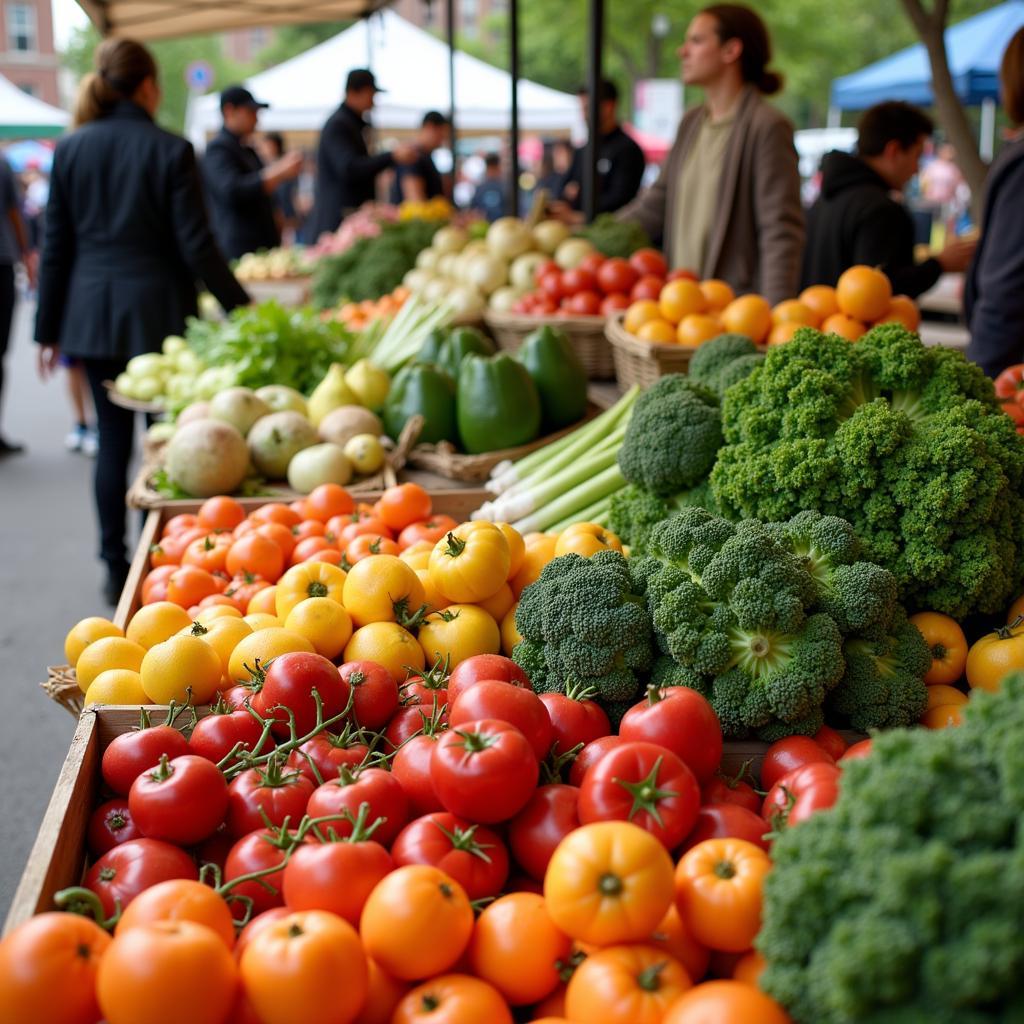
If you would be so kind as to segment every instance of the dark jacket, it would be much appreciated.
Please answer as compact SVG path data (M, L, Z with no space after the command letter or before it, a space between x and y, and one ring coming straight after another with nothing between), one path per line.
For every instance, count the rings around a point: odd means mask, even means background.
M243 144L237 136L224 128L209 142L202 161L203 176L208 196L213 232L227 259L235 259L247 253L280 245L280 235L275 217L273 197L264 188L262 176L263 164L254 149Z
M483 214L488 222L493 222L505 215L507 210L507 197L505 184L502 180L493 178L485 178L477 187L471 200L470 208Z
M646 160L640 146L620 127L616 126L612 131L602 137L599 144L597 167L598 189L596 209L597 214L614 212L633 200L639 191L646 166ZM574 209L582 209L583 195L584 163L586 146L575 150L571 165L560 185L557 198L567 198ZM576 186L571 197L564 197L565 188L571 184Z
M967 355L993 377L1007 367L1024 361L1024 197L1024 139L1004 147L990 168L986 184L980 240L966 278L965 307L971 334Z
M399 205L404 199L402 188L403 179L407 177L419 178L423 181L424 191L424 198L428 200L444 195L444 189L443 180L429 152L421 152L415 162L408 165L395 167L394 179L391 185L389 200L393 205Z
M250 301L222 257L209 228L193 148L187 141L158 127L139 106L124 100L107 116L78 129L58 142L53 163L41 266L35 339L42 344L56 343L69 356L118 360L158 349L165 336L182 332L187 317L197 312L197 281L201 280L227 310Z
M375 198L375 179L380 172L393 165L393 158L389 152L370 156L364 134L368 125L357 112L343 103L328 120L321 133L317 157L317 175L311 236L315 241L322 233L336 230L344 216Z
M835 285L840 275L851 266L864 264L882 269L890 279L894 292L915 298L932 287L942 273L938 260L931 259L915 264L914 255L915 234L913 220L905 207L891 196L891 188L862 158L834 150L823 157L821 194L808 213L807 243L802 272L802 287L818 284Z

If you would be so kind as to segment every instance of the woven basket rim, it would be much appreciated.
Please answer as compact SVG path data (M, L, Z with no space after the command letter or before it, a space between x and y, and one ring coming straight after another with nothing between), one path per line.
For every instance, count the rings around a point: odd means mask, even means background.
M699 346L691 346L672 343L650 342L636 337L626 330L624 326L624 312L618 312L609 318L606 327L606 337L613 346L629 347L634 351L653 354L659 352L668 354L673 353L695 353Z

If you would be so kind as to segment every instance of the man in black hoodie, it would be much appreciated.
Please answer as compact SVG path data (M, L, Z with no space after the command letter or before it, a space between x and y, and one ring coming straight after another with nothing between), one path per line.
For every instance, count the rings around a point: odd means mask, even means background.
M915 298L931 288L943 272L963 271L968 267L976 242L954 241L935 257L916 264L914 260L914 226L910 214L896 196L916 174L925 143L934 130L930 118L917 108L903 102L886 102L866 110L859 123L856 155L833 150L822 159L822 193L809 212L801 287L817 284L834 285L848 267L861 264L878 267L889 276L894 292Z

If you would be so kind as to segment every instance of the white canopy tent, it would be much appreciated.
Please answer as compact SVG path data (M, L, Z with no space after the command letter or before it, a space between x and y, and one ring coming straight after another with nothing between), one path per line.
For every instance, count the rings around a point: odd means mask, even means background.
M42 138L60 135L71 122L70 114L25 93L0 74L0 138Z
M318 131L342 99L345 76L352 67L370 67L384 91L378 96L371 120L379 130L400 130L418 127L424 112L434 109L445 112L451 107L448 80L449 51L445 42L407 22L393 11L387 9L284 63L252 77L245 82L256 98L271 105L260 114L260 128L273 131ZM455 51L456 115L458 131L506 131L510 124L510 75L461 51ZM519 80L519 128L534 131L570 130L581 121L577 98L526 80ZM194 100L187 115L186 134L198 146L202 146L207 135L220 127L219 99L215 93Z

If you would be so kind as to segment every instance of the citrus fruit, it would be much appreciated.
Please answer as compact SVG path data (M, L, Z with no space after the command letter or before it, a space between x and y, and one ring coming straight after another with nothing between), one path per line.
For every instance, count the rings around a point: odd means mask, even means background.
M156 644L166 640L184 628L191 626L192 620L183 607L167 601L160 601L140 608L132 618L126 631L126 638L140 645L148 650Z
M313 597L301 601L291 610L285 622L285 629L293 631L309 640L317 653L330 660L341 654L352 635L352 622L348 613L340 603L328 597Z
M803 327L807 325L792 321L780 323L774 326L769 334L768 341L768 345L778 345L789 341L795 333Z
M121 637L112 636L99 639L87 646L75 663L76 677L81 691L86 692L93 681L100 673L109 669L129 669L133 671L139 671L146 653L145 647Z
M849 317L866 322L874 321L882 316L889 307L892 297L892 289L888 277L879 270L863 265L849 267L840 277L836 289L836 297L840 311Z
M768 336L771 326L771 308L766 299L759 295L748 294L734 300L721 312L721 318L726 331L745 335L758 343L763 342Z
M722 333L722 326L717 318L704 314L689 314L680 321L676 334L676 339L679 344L692 347L698 346Z
M685 279L677 279L667 283L661 291L658 304L662 317L674 324L678 324L687 315L703 313L707 307L707 301L698 283Z
M705 299L708 311L718 312L724 309L736 297L733 289L724 281L717 279L706 279L698 284Z
M630 305L625 315L623 326L628 332L636 334L642 325L652 320L661 319L661 314L658 302L651 300L639 300Z
M419 672L425 667L424 652L414 636L395 622L375 622L362 627L355 631L344 650L344 661L373 661L382 665L397 682L403 682L412 671Z
M821 323L821 318L813 309L797 299L791 299L778 303L772 310L772 323L777 326L782 323L794 322L798 324L816 327Z
M866 331L865 324L842 313L838 313L826 318L820 329L827 334L832 333L851 341L857 341Z
M642 340L654 343L676 343L676 327L670 322L662 318L645 322L637 331L637 337Z
M885 313L878 319L877 323L888 323L893 322L901 324L911 331L917 331L921 319L920 312L914 300L905 295L894 295L889 307Z
M821 322L830 316L839 312L839 306L837 301L835 288L827 285L811 285L797 296L801 303L815 312Z
M109 669L99 674L90 686L84 701L85 707L94 704L117 705L140 705L149 703L149 699L142 686L140 673L126 669Z
M186 702L190 687L192 702L197 705L208 704L220 687L223 672L220 659L213 647L198 636L175 636L154 646L145 654L140 671L143 689L154 703L167 704L172 700Z
M242 682L250 679L250 673L246 667L255 668L257 660L262 666L282 654L293 652L315 653L313 644L303 636L291 630L271 627L256 630L249 636L244 637L235 647L229 659L228 673L230 680Z
M109 620L98 616L92 616L80 620L68 633L65 639L64 646L65 657L68 664L74 666L87 646L97 640L107 637L124 637L123 630L118 626Z

